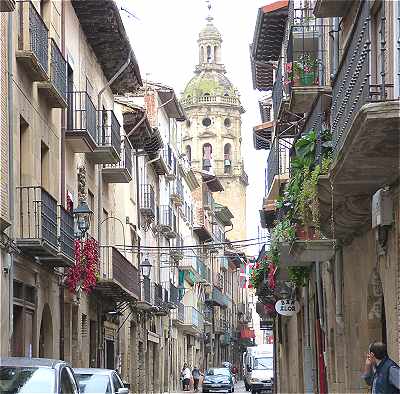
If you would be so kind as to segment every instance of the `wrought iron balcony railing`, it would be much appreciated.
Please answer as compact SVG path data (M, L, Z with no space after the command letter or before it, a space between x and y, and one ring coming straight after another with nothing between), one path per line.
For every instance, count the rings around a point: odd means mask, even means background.
M279 144L279 139L275 138L271 147L267 161L267 184L268 190L270 190L274 180L275 176L285 175L289 175L289 152L288 148Z
M280 57L280 59L277 66L275 77L275 79L272 91L272 98L273 106L274 120L277 122L280 109L284 95L284 87L282 63L282 59Z
M89 152L94 150L97 145L97 132L96 109L88 93L84 91L67 92L68 104L66 138L71 140L74 145L72 149L76 152ZM77 140L82 140L82 143L78 143Z
M349 129L353 121L363 105L371 101L385 101L393 98L393 85L386 83L386 64L385 57L390 55L390 51L386 49L385 26L385 17L381 20L382 26L373 38L374 42L379 42L381 47L371 48L371 35L375 33L370 28L371 23L370 4L367 0L362 0L360 11L355 21L355 27L351 34L338 69L333 81L331 117L334 156L338 153L342 147ZM371 58L377 64L376 70L371 73ZM380 61L376 61L379 53Z
M157 306L162 306L164 303L164 295L163 297L164 290L161 284L158 284L154 283L154 304Z
M132 179L132 148L128 139L124 139L121 144L121 150L120 161L115 164L105 164L102 171L103 173L103 181L110 183L129 183Z
M58 251L57 226L57 201L43 188L39 186L25 186L17 188L17 197L19 200L19 225L17 237L17 245L22 249L27 249L29 253L40 255L56 255Z
M176 215L171 207L167 205L161 205L160 208L159 225L161 226L161 230L164 235L168 238L175 238L177 234L176 233L177 224Z
M309 8L295 8L291 17L290 28L287 51L287 63L285 67L288 79L291 83L290 88L294 86L327 86L330 82L328 49L329 31L333 28L322 19L315 18L313 15L313 10Z
M184 323L185 319L185 307L183 303L178 301L177 308L172 310L171 313L171 315L172 319L181 323Z
M65 207L59 206L59 232L60 252L62 256L63 256L71 262L73 262L75 257L74 254L74 219L73 215L64 208Z
M202 314L195 308L191 306L185 306L185 324L190 325L196 328L197 330L202 331L204 326L204 318Z
M220 266L222 270L227 271L228 269L228 263L229 265L227 257L221 257L219 258L220 262Z
M146 302L150 304L152 303L151 288L151 282L149 278L144 278L143 281L143 288L142 297L142 301Z
M66 103L67 100L67 66L66 61L63 56L54 39L51 39L51 43L50 68L50 80L56 89L59 94Z
M139 205L141 213L146 216L150 216L154 218L155 216L155 194L152 185L148 184L144 184L140 185L140 198Z
M113 295L122 298L126 297L126 293L131 297L138 299L140 299L141 290L139 283L139 276L138 269L116 248L112 246L102 246L100 249L100 280L99 287L103 287L101 282L112 282L116 288L120 288L120 291L108 286L105 287L106 291L111 291L115 294Z
M48 30L42 18L31 1L24 1L19 3L19 22L17 58L23 62L29 69L31 77L34 81L43 81L48 79L48 44Z
M171 282L169 284L169 290L170 288L169 295L169 301L174 304L177 305L178 305L180 300L179 291L177 287Z
M120 154L121 148L121 136L120 132L121 128L120 124L113 110L101 110L99 116L101 119L101 125L99 129L99 135L98 146L108 146L113 147Z
M197 271L200 276L202 280L209 281L208 275L207 268L204 262L198 257L197 258Z

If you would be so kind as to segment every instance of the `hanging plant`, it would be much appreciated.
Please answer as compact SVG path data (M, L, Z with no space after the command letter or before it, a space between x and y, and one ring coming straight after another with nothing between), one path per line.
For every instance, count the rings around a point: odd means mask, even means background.
M76 294L82 291L87 294L90 294L95 287L97 282L99 258L98 247L97 241L92 238L82 241L76 240L74 246L75 264L67 270L66 283L71 293Z
M311 267L301 266L298 266L294 267L288 267L288 276L290 281L298 287L303 287L307 285L311 271Z

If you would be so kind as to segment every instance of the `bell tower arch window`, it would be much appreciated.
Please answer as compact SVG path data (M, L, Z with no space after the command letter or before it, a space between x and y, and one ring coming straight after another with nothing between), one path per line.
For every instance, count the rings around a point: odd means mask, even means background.
M227 143L224 147L224 173L227 174L231 173L231 166L232 162L231 153L231 144Z
M207 63L212 63L212 54L211 47L209 44L207 47Z
M203 170L209 171L212 166L212 145L208 143L207 143L203 145Z
M187 145L185 149L186 155L189 162L190 164L192 159L191 150L191 146L189 145Z

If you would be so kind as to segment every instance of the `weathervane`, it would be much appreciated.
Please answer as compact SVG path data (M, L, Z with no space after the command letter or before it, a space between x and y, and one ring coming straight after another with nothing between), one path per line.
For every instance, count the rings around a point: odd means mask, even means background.
M210 22L214 19L213 18L211 15L211 10L212 6L211 4L211 0L206 0L206 2L209 14L206 19L209 23Z

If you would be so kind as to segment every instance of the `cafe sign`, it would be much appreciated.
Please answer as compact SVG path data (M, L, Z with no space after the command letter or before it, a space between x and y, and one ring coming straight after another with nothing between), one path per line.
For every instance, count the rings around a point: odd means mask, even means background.
M278 301L275 305L275 308L278 314L285 316L292 316L298 313L300 309L300 305L299 305L298 301L297 301L293 299L283 299Z

